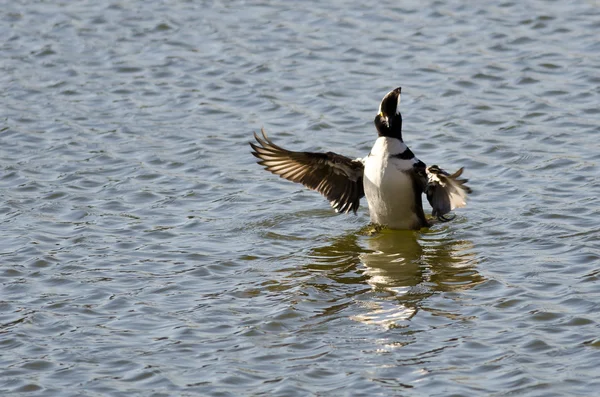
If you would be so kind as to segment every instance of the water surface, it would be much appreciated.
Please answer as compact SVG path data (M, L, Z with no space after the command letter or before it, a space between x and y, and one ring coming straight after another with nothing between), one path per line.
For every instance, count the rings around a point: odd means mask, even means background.
M0 15L1 51L0 240L0 389L5 395L276 396L589 396L599 389L600 329L599 171L600 153L600 7L595 1L463 2L458 1L380 2L374 7L358 2L338 0L325 3L191 1L51 2L24 1L7 3ZM385 231L369 235L363 232L369 216L364 200L357 216L335 215L323 197L262 171L248 151L252 132L264 127L277 144L297 150L330 150L353 157L366 155L376 136L372 121L383 94L397 86L403 86L404 139L421 160L452 170L464 165L474 193L453 222L418 232Z

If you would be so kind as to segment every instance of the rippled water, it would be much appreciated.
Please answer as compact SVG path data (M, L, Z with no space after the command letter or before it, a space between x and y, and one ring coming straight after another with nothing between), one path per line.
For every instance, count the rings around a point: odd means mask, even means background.
M464 2L460 1L378 2L375 7L348 0L328 2L133 1L107 2L9 2L2 9L0 165L0 284L0 390L3 395L29 395L376 396L592 396L600 387L600 315L599 182L600 143L600 3L593 1ZM366 155L376 135L372 122L382 95L401 84L406 141L421 160L453 170L464 165L475 194L453 222L419 232L363 233L369 217L364 200L358 216L336 216L322 197L261 170L248 151L252 132L264 127L276 142L291 149L330 150L354 157Z

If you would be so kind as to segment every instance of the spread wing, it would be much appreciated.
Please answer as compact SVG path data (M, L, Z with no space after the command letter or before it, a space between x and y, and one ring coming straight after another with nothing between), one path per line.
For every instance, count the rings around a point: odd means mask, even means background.
M466 195L472 192L470 188L464 184L469 180L460 178L463 172L463 168L461 168L453 174L448 173L437 166L433 165L425 169L425 179L424 191L430 204L433 208L432 215L436 217L441 221L445 221L452 220L444 216L444 215L458 207L464 207L466 204Z
M353 160L347 157L331 152L323 153L301 152L289 151L274 144L262 129L262 140L255 132L254 137L258 143L250 143L253 150L252 154L259 159L258 163L271 172L293 182L301 183L305 186L322 194L329 200L332 207L338 212L347 213L351 211L356 212L360 204L360 198L364 197L363 182L364 164L359 160Z

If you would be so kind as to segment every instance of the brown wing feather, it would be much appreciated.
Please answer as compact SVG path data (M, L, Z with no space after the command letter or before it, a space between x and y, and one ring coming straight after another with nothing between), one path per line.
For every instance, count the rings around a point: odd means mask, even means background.
M262 129L262 139L255 132L254 137L258 143L250 143L253 150L252 154L259 159L258 163L267 170L288 180L299 183L324 195L330 202L333 208L338 212L346 213L350 211L356 212L360 204L360 198L364 197L363 182L363 174L364 166L362 162L331 152L324 153L302 152L289 151L273 143Z

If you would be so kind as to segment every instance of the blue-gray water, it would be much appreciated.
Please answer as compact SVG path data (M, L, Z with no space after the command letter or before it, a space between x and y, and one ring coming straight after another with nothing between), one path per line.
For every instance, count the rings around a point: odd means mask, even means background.
M370 5L348 0L326 2L142 1L6 1L1 10L0 115L0 395L58 396L596 396L600 388L600 142L600 4L596 1L380 1ZM464 165L474 193L453 222L419 232L385 232L369 236L360 231L369 222L365 200L357 216L334 215L324 197L265 172L249 153L250 134L264 127L277 144L296 150L332 150L352 157L365 156L376 136L372 122L383 94L397 86L403 86L404 138L421 160L453 170Z

